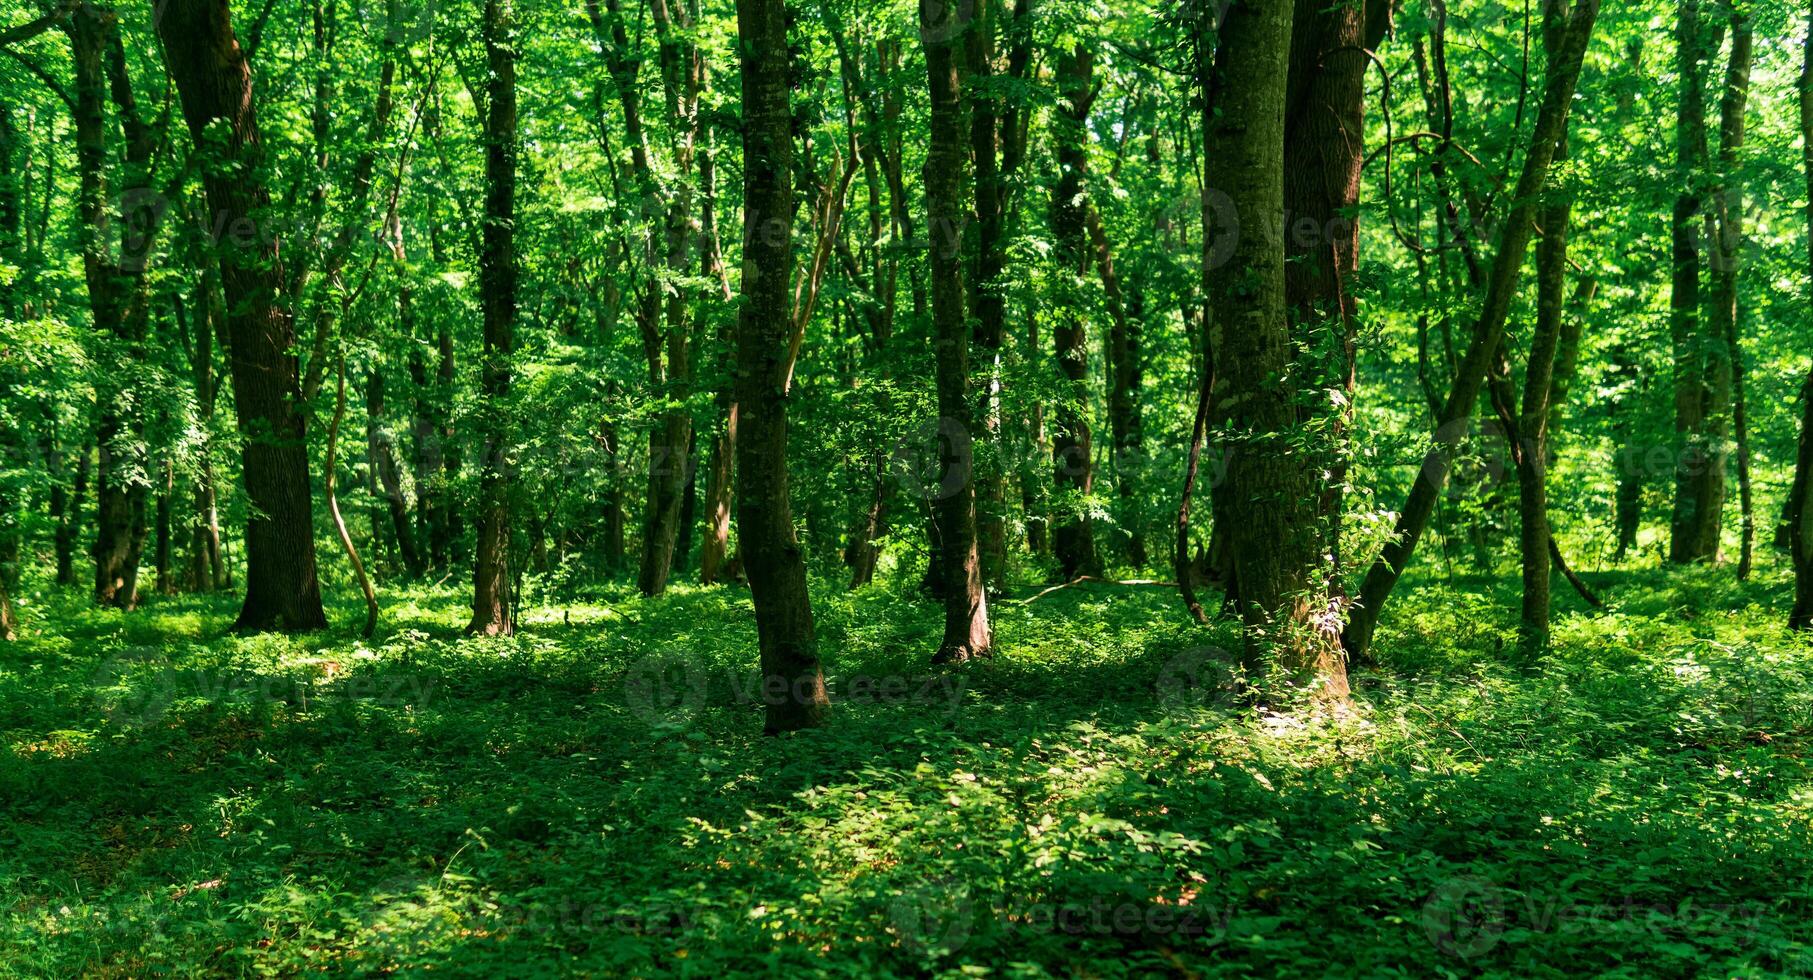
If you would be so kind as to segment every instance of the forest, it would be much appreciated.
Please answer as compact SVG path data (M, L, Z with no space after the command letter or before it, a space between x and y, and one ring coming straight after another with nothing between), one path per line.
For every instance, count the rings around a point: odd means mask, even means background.
M0 977L578 976L1813 977L1813 4L1757 0L0 0Z

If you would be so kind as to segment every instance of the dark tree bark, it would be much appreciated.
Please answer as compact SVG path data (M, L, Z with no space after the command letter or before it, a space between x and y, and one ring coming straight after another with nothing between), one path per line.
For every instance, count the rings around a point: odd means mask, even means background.
M1546 651L1550 637L1550 539L1546 478L1549 461L1548 436L1554 412L1555 365L1563 331L1571 199L1565 188L1550 180L1540 212L1541 236L1536 249L1537 323L1526 365L1522 415L1519 426L1522 444L1516 458L1520 500L1520 545L1522 580L1521 641L1527 656ZM1565 10L1553 4L1544 16L1544 45L1550 60L1557 58L1566 33ZM1569 151L1565 123L1553 154L1556 162L1565 161Z
M1790 627L1796 630L1813 630L1813 370L1810 371L1801 393L1802 415L1795 476L1788 513L1788 535L1796 582L1796 600L1790 615ZM1800 79L1800 126L1803 143L1803 163L1808 195L1806 214L1809 271L1813 274L1813 7L1810 6Z
M411 527L408 503L402 488L401 468L397 458L394 441L386 421L387 411L382 371L374 367L368 373L366 390L368 462L389 520L406 573L412 578L419 578L424 574L426 565Z
M1729 399L1731 434L1734 438L1741 521L1741 547L1737 578L1748 579L1754 560L1755 519L1744 383L1745 375L1741 338L1739 281L1744 237L1743 194L1738 175L1739 159L1745 139L1745 120L1753 51L1753 29L1749 18L1734 8L1730 13L1731 46L1721 105L1718 174L1711 201L1716 237L1711 258L1711 301L1708 319L1711 343L1722 348L1715 361L1715 389L1722 384Z
M689 275L691 250L700 230L691 212L693 196L689 184L694 171L702 61L688 36L689 21L685 12L663 0L650 0L660 38L661 70L673 138L670 153L681 177L667 188L658 183L651 162L638 85L639 62L635 59L618 0L606 0L602 11L597 0L586 0L587 11L618 93L637 191L649 216L662 215L665 236L648 233L643 242L645 260L651 269L660 263L672 276ZM691 418L683 405L692 379L689 321L691 300L681 290L653 281L644 284L636 315L653 393L671 403L648 433L648 478L639 589L648 596L664 593L671 571L684 492L690 470Z
M957 662L990 654L993 644L978 538L973 436L975 431L970 379L969 334L966 324L961 246L966 215L962 200L965 152L956 49L959 13L943 5L923 4L920 11L931 110L928 149L923 178L927 205L934 358L939 413L937 485L930 492L944 575L945 630L934 663Z
M1219 147L1208 163L1206 186L1225 196L1239 228L1228 262L1205 262L1205 293L1225 328L1217 353L1225 390L1216 401L1216 420L1228 434L1229 467L1226 481L1217 490L1217 517L1225 516L1250 650L1268 649L1293 681L1313 686L1320 697L1343 702L1349 694L1338 634L1327 621L1326 568L1318 514L1322 460L1304 441L1298 422L1299 393L1289 375L1292 348L1285 287L1286 247L1275 219L1284 209L1287 72L1294 11L1285 3L1232 7L1222 20L1216 64L1216 113L1205 118L1206 145ZM1217 224L1217 236L1234 230Z
M1325 390L1345 396L1341 404L1299 406L1299 418L1313 412L1324 416L1330 437L1327 479L1320 489L1319 526L1330 560L1326 575L1332 594L1341 595L1341 531L1348 456L1345 446L1356 385L1357 305L1351 288L1358 269L1359 227L1357 215L1364 144L1364 81L1372 50L1382 42L1392 4L1379 0L1327 3L1322 0L1295 0L1286 96L1284 149L1285 297L1293 338L1307 369Z
M1350 657L1366 656L1379 616L1429 522L1491 366L1496 362L1511 304L1534 226L1534 215L1556 146L1565 126L1584 55L1599 8L1598 0L1576 0L1555 59L1550 64L1537 121L1508 213L1499 230L1498 245L1479 318L1433 434L1435 444L1425 456L1395 529L1396 533L1366 574L1361 594L1343 637Z
M1052 330L1056 360L1070 390L1054 405L1052 447L1059 513L1053 529L1053 548L1065 581L1099 570L1091 522L1080 499L1093 490L1093 451L1088 415L1088 351L1087 324L1075 286L1090 262L1087 227L1088 159L1087 119L1095 93L1092 52L1079 45L1059 52L1057 69L1059 104L1053 120L1059 174L1052 196L1051 219L1064 312Z
M154 134L138 119L113 11L83 4L72 11L67 24L75 70L75 142L80 171L78 208L83 226L83 265L94 328L108 337L103 360L137 358L142 341L145 250L161 209L145 206ZM96 535L91 553L95 561L94 598L100 604L128 610L136 604L138 571L147 533L148 471L139 419L123 413L134 397L119 380L124 373L112 365L97 373ZM106 109L110 87L125 138L119 214L113 214L108 178L109 158ZM149 218L151 227L136 231L131 223Z
M737 530L755 607L766 710L765 732L773 734L817 726L828 706L808 590L804 557L793 527L787 468L787 410L785 390L793 316L788 282L793 265L791 234L794 206L791 89L785 0L737 0L738 34L742 72L745 218L742 281L744 300L738 314L735 386L740 428L736 449L740 485L736 501Z
M517 120L513 0L485 0L484 38L489 69L485 119L486 197L480 261L481 295L484 323L484 360L481 380L483 448L474 573L473 615L466 631L483 635L509 635L516 629L510 570L510 403L518 265L514 246L517 133Z
M1143 476L1143 425L1140 405L1143 382L1140 346L1140 326L1123 294L1109 241L1099 212L1092 205L1085 214L1096 271L1102 285L1110 316L1107 352L1109 383L1108 403L1111 438L1114 450L1114 477L1120 504L1120 524L1127 535L1126 552L1129 563L1138 569L1149 561L1144 533L1136 508L1135 495Z
M218 0L164 0L156 21L170 71L180 92L184 116L198 147L214 121L224 119L226 139L220 166L208 169L203 181L217 225L232 238L221 257L221 275L227 303L233 388L244 449L245 484L252 511L246 535L247 594L234 628L244 631L311 630L326 627L317 578L304 418L299 408L300 388L293 318L276 300L281 291L277 244L254 232L271 204L261 177L262 149L249 66L234 34L227 4Z
M194 509L191 524L187 585L194 592L210 592L230 585L222 549L211 432L220 383L215 368L216 337L225 327L225 310L219 294L218 272L204 268L196 294L197 308L191 319L179 294L174 308L192 372L197 412L203 434L191 498ZM195 262L203 264L199 247Z
M1730 393L1730 370L1722 336L1714 345L1702 316L1700 235L1704 216L1708 155L1705 127L1705 62L1717 51L1716 30L1702 22L1703 0L1681 0L1677 12L1677 68L1680 84L1679 109L1676 121L1677 193L1671 224L1672 247L1671 340L1673 346L1677 456L1669 557L1675 563L1718 561L1725 491L1723 438Z
M977 243L971 286L975 323L973 340L983 360L977 471L979 549L985 582L996 589L1005 583L1007 557L1005 471L1001 449L1001 360L1005 341L1006 307L1002 278L1006 268L1006 186L1014 179L1021 153L1001 157L1003 105L993 88L996 56L995 29L1001 0L981 0L965 33L965 68L970 89L970 154L975 166L974 195L977 224ZM1007 76L1014 81L1023 78L1027 64L1020 51L1031 39L1015 36ZM879 507L869 509L878 517L872 522L879 534ZM1032 0L1021 0L1017 7L1029 10ZM1014 113L1005 114L1010 126Z
M74 558L81 500L86 496L89 464L87 446L77 448L77 471L73 482L70 476L64 448L58 445L58 436L53 430L47 445L47 466L53 481L49 490L48 508L52 529L55 581L58 586L70 586L75 584Z

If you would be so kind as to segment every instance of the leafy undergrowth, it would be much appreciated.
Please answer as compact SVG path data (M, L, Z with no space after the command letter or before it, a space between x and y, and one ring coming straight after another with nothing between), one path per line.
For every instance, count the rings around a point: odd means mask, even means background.
M26 611L28 636L0 651L0 973L25 976L440 974L460 976L922 975L1801 976L1813 973L1813 651L1779 631L1779 589L1733 586L1719 570L1636 575L1610 584L1611 612L1562 617L1554 655L1536 664L1511 663L1513 593L1425 584L1402 595L1381 637L1381 666L1355 675L1357 712L1338 718L1252 707L1215 689L1231 630L1186 627L1169 591L1081 586L994 608L1003 657L948 671L928 668L939 612L905 592L817 590L820 633L836 710L824 730L763 739L747 593L686 588L647 602L625 587L527 613L525 635L505 641L460 638L462 596L427 589L392 599L381 636L229 637L230 599L160 599L130 617L88 609L75 595L44 595Z

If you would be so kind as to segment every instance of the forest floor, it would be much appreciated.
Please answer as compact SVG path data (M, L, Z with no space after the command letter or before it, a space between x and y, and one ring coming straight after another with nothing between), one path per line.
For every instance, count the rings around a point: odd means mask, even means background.
M525 610L525 635L509 641L461 639L464 595L451 589L391 595L380 636L230 637L231 598L157 598L132 616L94 611L76 594L38 591L24 610L27 634L0 655L0 975L106 977L417 973L491 977L703 975L769 971L795 975L1810 976L1813 960L1813 648L1783 634L1779 576L1741 587L1720 569L1599 576L1613 608L1590 616L1567 605L1551 658L1513 664L1514 582L1415 582L1386 617L1379 669L1355 672L1357 711L1343 719L1240 705L1212 683L1233 629L1188 627L1170 590L1079 585L1026 602L1028 587L994 606L1003 656L955 670L931 670L937 607L883 587L850 596L824 581L816 607L835 711L822 731L762 738L747 592L683 587L653 602L611 586L581 602Z

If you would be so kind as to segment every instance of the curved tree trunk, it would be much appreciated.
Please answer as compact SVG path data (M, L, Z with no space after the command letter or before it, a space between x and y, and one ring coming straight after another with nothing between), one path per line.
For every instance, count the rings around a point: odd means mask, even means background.
M1558 141L1564 127L1588 41L1599 7L1598 0L1576 0L1557 57L1550 63L1543 100L1508 215L1499 230L1499 242L1478 321L1433 435L1435 443L1422 462L1391 539L1365 576L1360 597L1343 637L1349 656L1365 657L1381 612L1429 522L1491 365L1495 363L1527 248L1534 231L1534 213Z

